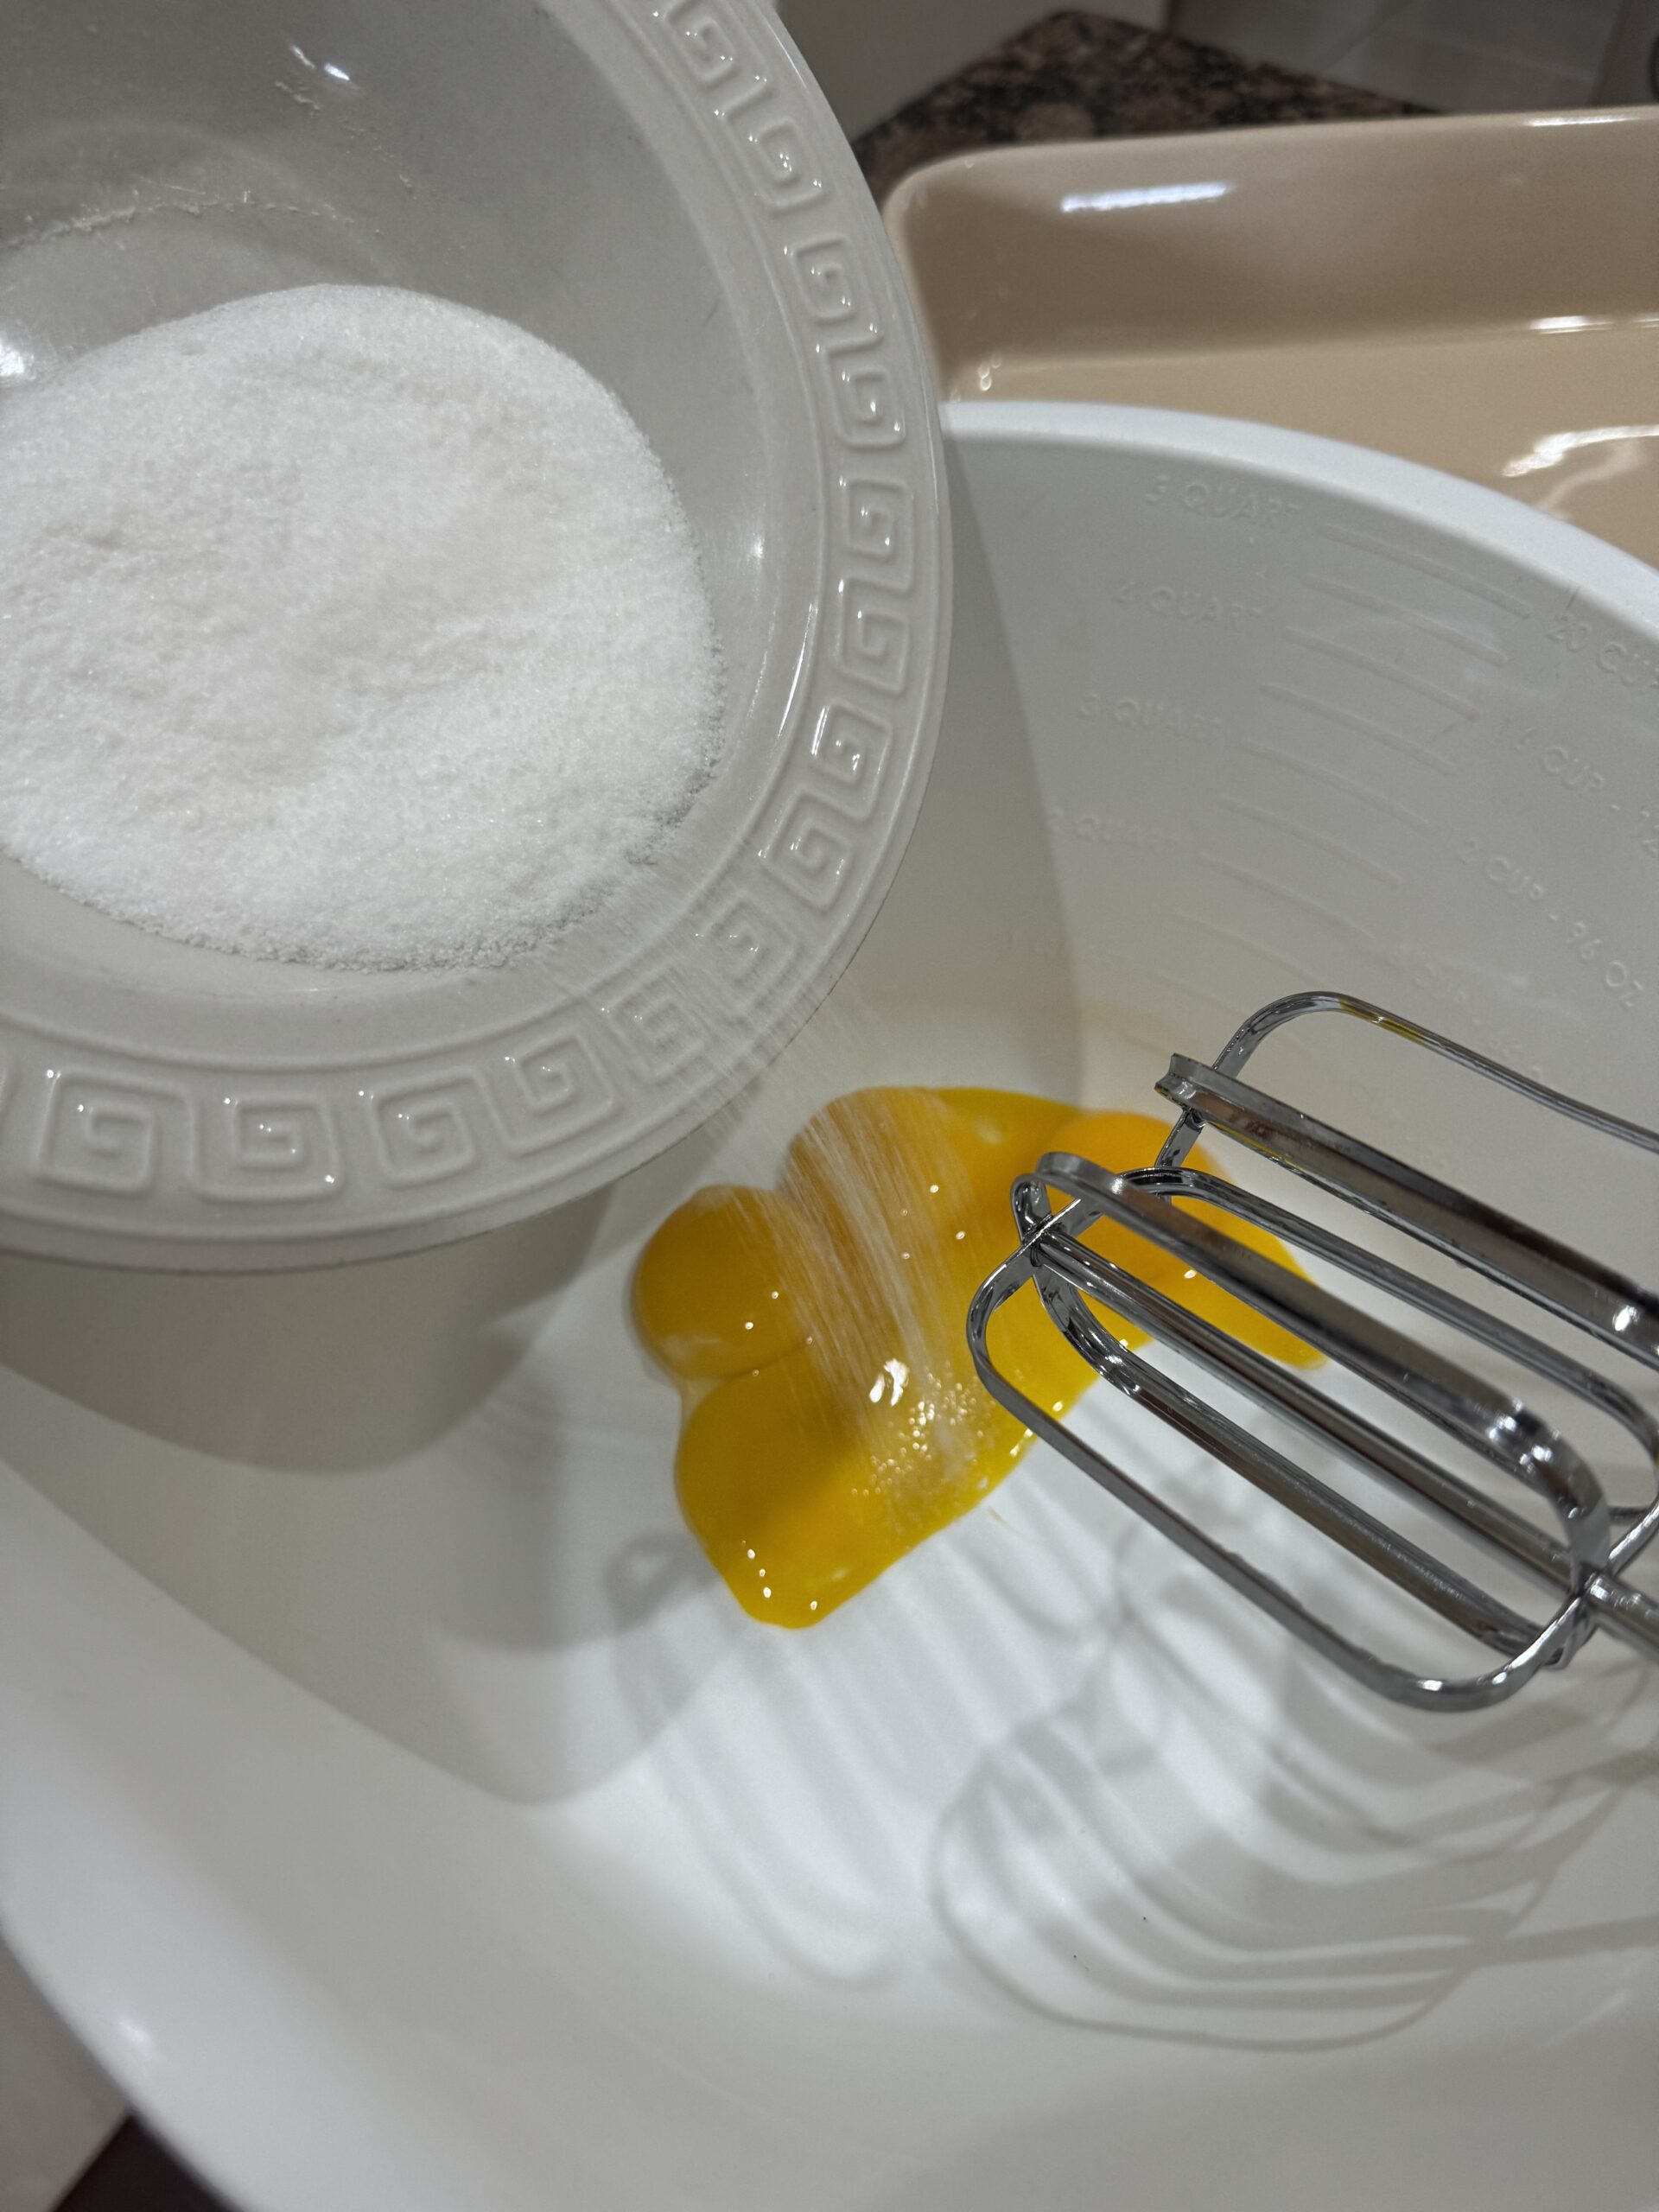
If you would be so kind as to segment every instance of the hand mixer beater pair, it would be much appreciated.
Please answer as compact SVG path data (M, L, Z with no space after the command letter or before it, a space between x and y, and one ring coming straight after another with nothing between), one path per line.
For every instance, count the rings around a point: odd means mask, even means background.
M1659 1662L1659 1604L1630 1584L1626 1572L1659 1528L1659 1421L1627 1385L1557 1344L1336 1231L1188 1163L1195 1141L1206 1128L1272 1161L1319 1193L1459 1262L1606 1347L1626 1378L1659 1376L1659 1298L1611 1268L1242 1081L1241 1071L1266 1037L1299 1017L1331 1011L1378 1027L1580 1126L1659 1155L1659 1133L1580 1103L1412 1022L1340 992L1306 992L1272 1001L1244 1021L1211 1066L1176 1055L1157 1088L1180 1114L1153 1166L1123 1173L1069 1154L1047 1155L1012 1189L1020 1249L980 1287L968 1316L969 1344L982 1382L1003 1406L1108 1491L1342 1670L1378 1693L1415 1707L1469 1711L1504 1699L1604 1630ZM1116 1389L1421 1606L1491 1652L1497 1663L1469 1675L1415 1673L1316 1611L1272 1573L1234 1551L1023 1393L996 1365L987 1335L997 1309L1028 1283L1068 1342ZM1405 1496L1553 1593L1547 1618L1533 1619L1179 1379L1121 1343L1094 1308L1106 1306L1315 1447ZM1197 1316L1083 1240L1100 1223L1116 1224L1209 1278L1325 1355L1329 1375L1357 1378L1417 1421L1380 1421ZM1652 1493L1643 1504L1613 1503L1590 1465L1557 1427L1465 1363L1467 1346L1481 1347L1615 1421L1638 1447ZM1191 1209L1194 1200L1268 1231L1331 1274L1380 1293L1452 1332L1456 1355L1432 1349L1306 1275L1236 1241ZM1553 1531L1457 1470L1454 1459L1411 1440L1422 1426L1548 1504Z

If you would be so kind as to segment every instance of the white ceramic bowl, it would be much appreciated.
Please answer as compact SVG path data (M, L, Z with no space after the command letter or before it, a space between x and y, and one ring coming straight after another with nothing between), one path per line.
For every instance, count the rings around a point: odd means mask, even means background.
M7 128L0 145L0 390L92 345L246 292L320 281L382 282L439 293L505 316L564 347L620 392L661 456L697 531L730 677L729 735L720 771L646 883L505 970L373 976L233 959L149 937L78 906L9 863L0 866L0 1243L69 1257L201 1268L273 1267L385 1253L485 1228L594 1188L690 1129L797 1027L849 957L899 859L925 780L937 716L947 596L935 420L906 304L867 191L828 110L760 1L286 0L280 8L165 0L95 10L10 0L0 15Z
M957 639L938 766L906 862L849 976L734 1119L556 1217L361 1271L219 1282L1 1262L0 1917L24 1958L127 2089L247 2212L537 2212L720 2204L728 2212L1070 2212L1342 2205L1346 2212L1629 2212L1654 2203L1659 1989L1659 1683L1604 1637L1496 1714L1448 1719L1384 1707L1328 1671L1057 1460L1036 1453L992 1499L804 1636L754 1624L710 1576L676 1515L670 1474L678 1408L626 1332L626 1281L642 1236L691 1189L724 1173L769 1177L781 1141L823 1094L871 1079L994 1083L1133 1106L1173 1046L1211 1051L1256 1000L1319 981L1385 999L1631 1113L1653 1111L1656 602L1652 573L1565 525L1408 465L1250 426L1116 410L955 410ZM1631 1174L1610 1196L1576 1147L1497 1112L1484 1135L1436 1117L1426 1134L1450 1169L1650 1271L1656 1192ZM1413 1116L1390 1068L1315 1033L1284 1081L1367 1130ZM1122 1402L1097 1392L1081 1414L1118 1452L1144 1452ZM1357 1075L1321 1090L1324 1047Z

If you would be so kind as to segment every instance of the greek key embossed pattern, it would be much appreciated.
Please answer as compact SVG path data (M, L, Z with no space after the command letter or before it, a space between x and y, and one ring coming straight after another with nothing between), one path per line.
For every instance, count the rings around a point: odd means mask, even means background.
M555 962L524 964L522 990L474 995L495 1012L468 1028L462 982L438 1020L411 1014L404 1037L378 1013L354 1054L352 1018L320 999L315 1050L225 1019L219 1051L160 1033L153 1049L134 1045L130 989L118 1020L59 1020L43 992L15 1001L0 969L0 1244L117 1262L220 1267L291 1265L410 1248L569 1198L638 1162L691 1127L804 1019L837 974L880 897L918 803L937 720L945 570L938 433L920 352L880 224L839 130L759 0L551 0L590 36L619 97L668 105L723 194L716 230L725 263L741 253L746 315L769 318L754 386L792 467L787 527L810 535L818 582L799 618L808 646L760 755L750 741L741 803L690 906L625 951L609 980L560 988Z

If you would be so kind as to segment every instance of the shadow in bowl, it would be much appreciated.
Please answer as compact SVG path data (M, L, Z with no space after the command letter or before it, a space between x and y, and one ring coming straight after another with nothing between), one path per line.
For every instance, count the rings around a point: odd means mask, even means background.
M1147 1529L1122 1516L1113 1552L1100 1551L1106 1600L1073 1694L1013 1731L979 1761L938 1827L930 1881L936 1916L978 1971L1018 2005L1058 2022L1138 2039L1292 2053L1366 2044L1400 2033L1452 1998L1471 1978L1521 1966L1604 1954L1630 1961L1659 1950L1659 1913L1622 1910L1615 1895L1562 1921L1552 1894L1568 1864L1593 1842L1630 1792L1659 1790L1659 1729L1641 1662L1599 1651L1575 1684L1552 1679L1516 1706L1458 1719L1401 1714L1325 1669Z
M226 1279L149 1272L116 1272L0 1255L1 1352L11 1370L110 1421L186 1450L273 1470L316 1473L372 1470L431 1446L450 1432L516 1364L524 1348L511 1318L527 1306L562 1293L583 1268L605 1205L601 1193L493 1236L404 1259L299 1274Z

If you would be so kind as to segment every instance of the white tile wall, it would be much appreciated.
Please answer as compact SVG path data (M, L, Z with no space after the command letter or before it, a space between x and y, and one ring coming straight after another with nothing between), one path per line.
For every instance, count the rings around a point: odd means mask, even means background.
M1617 11L1612 0L1407 0L1386 22L1389 30L1461 47L1475 53L1499 54L1580 76L1594 77Z
M1322 73L1387 14L1382 0L1177 0L1171 27L1185 37L1290 68Z
M1597 92L1598 105L1634 105L1659 101L1659 0L1623 0L1616 29L1605 57Z
M1316 72L1341 82L1450 111L1482 111L1589 103L1619 10L1619 0L1177 0L1171 28L1245 56Z
M1365 36L1332 65L1327 73L1338 81L1359 86L1390 98L1454 112L1516 111L1590 104L1594 75L1567 72L1500 51L1484 51L1391 23Z

